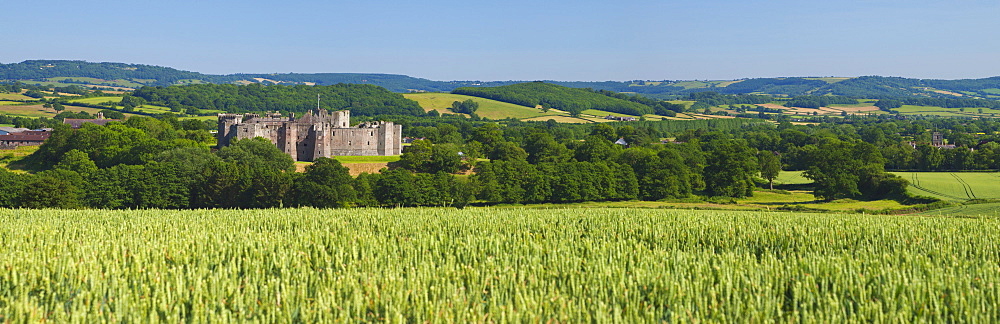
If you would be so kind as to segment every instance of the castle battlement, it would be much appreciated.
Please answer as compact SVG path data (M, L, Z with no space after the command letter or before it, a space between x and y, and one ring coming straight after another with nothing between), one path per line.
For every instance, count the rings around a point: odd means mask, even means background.
M258 114L219 114L218 147L227 146L232 140L259 137L267 139L298 161L312 161L320 157L372 155L401 155L401 125L383 121L362 123L356 127L350 127L350 114L349 110L331 112L323 109L308 112L300 117L283 117L278 113L269 113L262 117Z

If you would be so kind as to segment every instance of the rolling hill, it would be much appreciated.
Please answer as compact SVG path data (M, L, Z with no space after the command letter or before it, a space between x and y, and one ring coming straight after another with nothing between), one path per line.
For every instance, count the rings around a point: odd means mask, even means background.
M396 74L350 73L244 73L224 75L212 75L151 65L104 62L99 63L67 60L29 60L18 63L0 64L0 81L19 81L36 84L52 84L62 86L73 84L133 89L144 86L162 86L207 83L332 85L341 83L378 85L394 92L447 92L463 87L495 87L523 83L527 81L437 81ZM946 80L874 76L851 77L794 77L704 81L672 80L650 81L646 80L620 81L560 81L546 80L544 82L572 88L584 88L641 94L648 97L670 99L696 92L712 91L725 94L739 94L746 93L788 96L832 94L860 98L947 98L1000 100L1000 77L976 79Z

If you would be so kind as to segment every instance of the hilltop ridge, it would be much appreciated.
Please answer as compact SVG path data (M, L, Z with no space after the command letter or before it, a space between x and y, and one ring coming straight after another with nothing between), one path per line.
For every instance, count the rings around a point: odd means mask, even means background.
M528 81L438 81L398 74L359 73L245 73L214 75L152 65L106 62L97 63L75 60L29 60L18 63L0 64L0 81L60 85L76 84L131 89L147 86L163 86L208 83L225 84L231 83L242 84L331 85L341 83L377 85L394 92L447 92L463 87L492 87L523 83ZM944 80L877 76L856 77L792 77L702 81L680 80L586 81L567 81L541 80L550 83L567 87L641 94L648 97L665 99L697 92L712 91L725 94L765 94L779 96L822 95L837 95L861 98L895 98L918 97L929 98L1000 99L1000 77L976 79Z

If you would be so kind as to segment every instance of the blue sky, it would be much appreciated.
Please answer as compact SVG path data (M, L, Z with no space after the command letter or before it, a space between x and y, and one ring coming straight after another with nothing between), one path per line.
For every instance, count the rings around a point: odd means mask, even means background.
M4 4L0 24L0 64L33 59L63 59L150 64L206 73L362 72L403 74L437 80L664 80L725 79L786 76L845 76L878 75L929 78L976 78L1000 75L1000 2L992 0L923 1L919 0L819 1L800 0L750 1L711 0L697 1L521 1L310 1L298 0L188 1L72 1L57 0L44 2L16 1Z

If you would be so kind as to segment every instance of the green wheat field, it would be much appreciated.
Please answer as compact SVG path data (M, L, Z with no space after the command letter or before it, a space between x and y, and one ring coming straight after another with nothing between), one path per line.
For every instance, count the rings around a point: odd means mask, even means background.
M987 322L1000 318L1000 223L996 217L971 218L636 209L443 209L419 209L119 211L0 210L0 322L348 322L371 321L404 322L764 322Z

